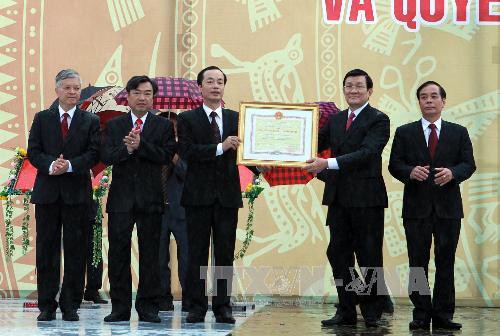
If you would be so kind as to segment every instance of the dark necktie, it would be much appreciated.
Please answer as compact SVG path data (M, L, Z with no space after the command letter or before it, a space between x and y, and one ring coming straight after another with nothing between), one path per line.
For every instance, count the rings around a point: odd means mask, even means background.
M214 143L221 143L221 136L219 127L216 121L217 113L214 111L213 110L210 114L211 120L211 126L213 134L213 139Z
M434 159L435 154L438 142L438 138L435 124L431 124L428 126L431 130L428 141L428 147L431 159L431 160Z
M137 119L135 122L134 127L134 131L138 133L141 133L142 129L142 125L143 123L142 119Z
M62 117L63 117L61 123L61 129L63 140L67 137L68 131L69 130L68 121L69 114L68 113L64 113Z
M349 129L355 117L355 113L353 112L351 112L347 121L346 126L346 132Z

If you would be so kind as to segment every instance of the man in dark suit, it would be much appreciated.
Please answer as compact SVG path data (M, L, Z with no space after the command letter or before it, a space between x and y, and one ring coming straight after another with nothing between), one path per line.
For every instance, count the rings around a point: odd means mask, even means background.
M166 205L165 211L163 215L159 249L160 251L159 257L161 285L161 292L159 306L160 311L169 311L174 309L173 302L173 296L171 290L171 271L169 266L170 260L170 238L172 233L175 237L177 248L177 253L178 275L182 290L182 311L188 311L189 301L186 281L188 260L188 243L185 211L181 204L181 198L187 167L186 162L175 154L170 164L164 168L164 176L162 182L164 190ZM170 112L164 112L159 114L168 118L172 123L177 141L177 114Z
M77 311L82 300L85 277L85 253L88 222L88 210L91 192L90 168L98 161L99 137L99 118L76 107L81 92L81 78L75 70L67 69L59 72L56 77L56 93L59 99L58 107L42 111L35 115L28 139L28 156L30 161L38 170L30 202L35 203L36 231L36 254L38 305L41 312L38 317L39 322L54 320L58 303L55 299L59 290L60 278L61 240L61 227L64 232L63 240L64 254L64 273L59 302L63 319L69 321L79 321Z
M373 91L373 83L369 75L364 70L354 69L346 74L343 81L345 98L349 106L348 109L331 116L326 125L320 130L318 140L318 151L330 148L336 157L327 159L313 158L305 168L308 172L318 173L329 168L328 179L325 183L323 204L328 205L327 224L330 229L330 241L327 252L334 276L339 299L336 315L332 318L321 322L324 326L341 325L355 325L357 319L356 304L359 299L363 301L361 309L367 327L376 327L381 314L379 294L380 288L386 288L378 283L382 276L382 251L384 227L384 209L388 203L385 185L382 174L382 151L389 138L390 128L388 116L369 105L368 101ZM366 267L363 284L361 278L356 278L354 270L355 258L362 269Z
M160 291L159 266L158 262L161 221L165 203L161 183L162 166L168 164L172 159L175 149L175 143L171 124L165 119L150 113L153 106L153 98L158 90L157 84L147 76L134 76L127 82L128 103L132 111L123 116L110 120L107 124L101 160L108 165L113 165L112 178L107 201L109 248L109 267L110 295L112 303L112 312L104 318L104 322L129 321L132 302L132 282L130 266L131 260L131 238L134 222L137 226L139 253L139 284L135 305L140 321L161 323L158 314L158 302Z
M204 100L203 106L180 114L178 118L179 146L181 158L187 162L188 167L181 202L185 209L188 234L188 247L189 251L188 276L190 307L186 322L191 323L203 322L208 308L208 299L205 293L206 270L199 267L207 267L211 232L213 232L214 252L216 271L216 294L212 299L212 308L217 322L235 324L230 301L232 274L232 270L238 215L238 210L242 205L238 168L236 164L236 150L240 143L238 136L238 113L228 109L223 109L221 104L227 77L218 67L211 66L204 69L198 74L197 81Z
M441 113L446 101L446 92L441 85L433 81L424 82L418 89L416 93L422 115L421 120L398 127L393 141L389 166L390 173L404 184L402 217L406 235L410 270L409 295L414 306L413 319L409 325L410 330L429 329L431 318L434 329L444 328L457 330L461 328L461 324L452 321L455 305L454 270L455 254L459 238L461 219L464 215L459 184L470 177L476 169L473 154L473 148L466 128L441 119ZM436 272L432 301L428 281L428 268L432 238L434 236L434 247Z

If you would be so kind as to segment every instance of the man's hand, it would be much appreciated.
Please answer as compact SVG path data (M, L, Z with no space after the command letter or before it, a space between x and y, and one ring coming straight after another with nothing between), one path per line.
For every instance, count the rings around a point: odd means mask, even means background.
M453 174L450 169L440 167L442 168L435 168L436 172L435 176L434 183L440 185L438 186L442 186L446 184L451 181L454 177L453 178Z
M69 161L65 160L62 153L54 162L53 166L52 167L52 171L48 174L51 175L60 175L66 173L69 167Z
M128 135L124 137L123 141L127 148L127 152L131 153L136 150L137 150L140 144L140 133L133 130L128 134Z
M328 161L329 160L317 157L308 160L305 162L309 164L305 166L301 169L308 171L307 172L316 174L319 173L328 167Z
M412 170L410 174L410 179L414 179L418 181L423 181L427 179L429 174L429 167L428 165L426 166L415 166Z
M222 143L222 150L225 152L230 149L236 150L239 145L241 144L241 140L236 136L228 136Z

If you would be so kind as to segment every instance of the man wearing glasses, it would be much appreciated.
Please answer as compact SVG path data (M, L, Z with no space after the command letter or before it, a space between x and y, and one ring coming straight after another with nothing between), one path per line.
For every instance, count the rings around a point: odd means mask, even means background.
M336 315L330 319L322 321L323 326L346 325L356 325L356 303L361 302L361 311L367 327L377 327L381 312L381 302L380 289L384 289L382 267L383 263L382 250L384 227L384 209L388 204L386 189L382 174L382 152L389 139L390 131L390 123L387 115L369 105L368 101L373 91L373 81L367 73L360 69L353 69L346 74L343 81L344 95L349 107L348 109L331 116L326 125L320 130L318 138L318 152L330 148L334 157L326 159L312 158L305 167L308 172L319 173L328 168L322 204L329 206L326 223L330 230L330 241L327 251L327 256L332 268L339 299ZM363 281L354 270L355 258L361 268Z

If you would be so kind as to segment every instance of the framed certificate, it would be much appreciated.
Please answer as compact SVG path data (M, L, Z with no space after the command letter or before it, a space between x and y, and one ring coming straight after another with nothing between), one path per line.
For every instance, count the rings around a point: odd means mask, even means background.
M316 156L319 114L319 107L315 104L288 104L270 103L242 102L240 106L238 135L242 142L237 151L237 163L243 165L263 165L297 167L306 166L306 160Z

